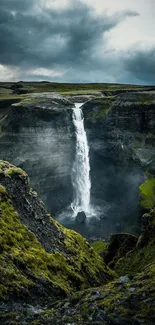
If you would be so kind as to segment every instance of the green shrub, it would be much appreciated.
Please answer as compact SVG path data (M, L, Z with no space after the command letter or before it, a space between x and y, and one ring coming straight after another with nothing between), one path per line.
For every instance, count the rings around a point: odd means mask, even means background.
M155 178L150 178L152 179L147 180L142 184L139 186L140 194L140 205L145 209L149 209L154 207L155 205Z

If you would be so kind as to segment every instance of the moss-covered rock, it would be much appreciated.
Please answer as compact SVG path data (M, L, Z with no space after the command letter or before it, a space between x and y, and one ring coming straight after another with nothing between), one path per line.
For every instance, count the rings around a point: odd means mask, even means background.
M140 273L133 278L125 282L123 282L121 278L106 285L95 289L91 289L74 294L69 300L62 301L52 305L51 310L44 311L38 315L35 316L30 324L33 325L45 325L54 324L58 325L73 324L81 325L85 324L90 325L133 325L133 324L138 325L142 324L153 325L155 324L155 306L154 302L155 298L155 293L154 289L155 283L155 264L153 263Z
M91 111L89 111L86 117L86 119L93 121L93 120L98 119L96 120L101 119L110 112L112 108L112 104L114 101L115 97L113 96L106 96L108 97L103 98L105 97L97 98L93 99L85 104L86 108L89 104L93 107L91 107Z
M136 245L138 239L136 236L126 233L117 233L119 234L114 234L110 236L108 244L106 249L104 253L104 259L105 263L109 265L113 269L117 261L121 258L126 255L126 253L132 250Z
M20 169L4 161L0 161L0 254L0 299L7 300L8 298L19 299L23 298L32 301L34 296L40 304L44 304L46 300L54 299L58 296L68 295L75 290L105 283L115 277L115 273L107 267L99 256L81 235L73 231L66 229L51 218L47 213L43 204L39 201L37 196L33 194L27 174Z
M142 224L143 234L140 236L134 249L127 253L125 256L118 260L114 269L121 275L128 274L133 275L142 270L150 264L154 262L155 260L155 209L152 209L150 213L146 214L144 214L142 220Z
M24 315L22 313L18 312L0 312L0 324L7 325L19 325L23 324L20 322L24 320Z

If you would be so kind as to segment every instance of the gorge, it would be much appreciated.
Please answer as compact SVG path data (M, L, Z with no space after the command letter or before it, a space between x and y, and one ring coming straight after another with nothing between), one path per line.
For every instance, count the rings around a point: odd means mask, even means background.
M37 93L26 95L24 99L10 100L1 100L1 135L0 144L1 158L10 162L26 170L31 179L33 188L37 191L51 213L58 220L68 227L79 231L88 238L97 237L105 239L110 233L124 231L139 234L141 209L139 205L139 187L147 178L145 171L149 169L153 176L154 170L154 91L123 92L117 95L113 93L95 98L84 97L80 95L64 97L54 93ZM74 213L71 207L71 203L76 206L76 212L82 211L87 212L90 200L91 217L86 224L81 224L71 217ZM84 129L80 111L74 107L78 97L84 116ZM89 145L89 162L88 159L88 150L87 141ZM75 109L78 114L75 119ZM82 138L81 145L78 141Z
M147 88L127 91L121 88L117 94L113 90L87 94L61 94L53 91L47 92L40 91L37 83L38 91L22 94L3 95L0 101L0 151L1 155L0 166L0 324L5 325L69 325L139 325L143 324L154 325L155 321L154 289L155 267L154 263L155 259L154 247L155 243L155 200L154 196L155 182L155 91Z

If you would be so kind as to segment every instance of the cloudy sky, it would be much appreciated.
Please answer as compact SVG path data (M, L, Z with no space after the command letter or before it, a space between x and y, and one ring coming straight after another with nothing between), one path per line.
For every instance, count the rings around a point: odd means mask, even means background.
M42 80L66 82L110 82L144 84L155 84L155 21L154 17L155 9L155 0L0 0L0 81L7 81L30 80Z

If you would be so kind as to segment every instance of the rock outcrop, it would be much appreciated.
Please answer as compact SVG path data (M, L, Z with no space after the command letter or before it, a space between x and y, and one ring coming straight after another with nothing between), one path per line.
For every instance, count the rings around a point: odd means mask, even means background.
M121 274L125 274L126 272L131 275L135 275L138 272L145 269L148 265L154 264L155 260L155 249L154 251L155 243L155 209L153 209L148 213L143 215L142 220L142 228L143 232L141 236L140 236L134 249L129 251L125 256L120 259L119 259L114 268L116 270Z
M0 262L0 290L1 310L5 309L14 308L15 303L30 303L34 305L39 304L43 306L47 303L53 302L58 297L63 297L69 295L74 291L101 284L107 282L115 277L115 273L108 268L99 256L81 235L71 230L68 230L56 222L47 213L43 203L39 201L37 194L32 191L28 176L24 171L4 161L0 161Z

